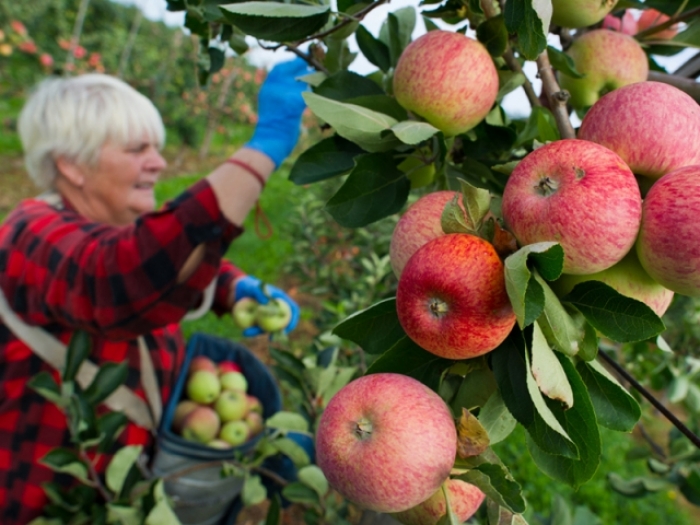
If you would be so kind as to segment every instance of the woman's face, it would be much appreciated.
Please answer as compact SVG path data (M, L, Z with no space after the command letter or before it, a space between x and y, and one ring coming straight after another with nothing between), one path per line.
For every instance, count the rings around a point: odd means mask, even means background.
M154 186L161 172L166 166L166 162L160 154L156 145L148 140L138 140L124 146L111 143L105 144L101 149L97 166L86 173L82 190L86 198L91 204L91 218L114 225L125 225L133 223L140 215L155 210Z

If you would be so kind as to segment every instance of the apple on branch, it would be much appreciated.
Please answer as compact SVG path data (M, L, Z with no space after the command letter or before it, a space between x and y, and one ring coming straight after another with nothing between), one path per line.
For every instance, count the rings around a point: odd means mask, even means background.
M514 325L516 318L506 291L503 264L494 247L487 241L474 235L457 233L444 235L428 242L412 255L400 276L396 297L396 305L399 322L409 337L420 346L431 353L449 359L466 359L480 356L494 349L507 337Z
M446 135L451 136L467 132L484 119L491 109L498 93L499 79L493 60L484 46L476 40L459 33L435 29L419 37L404 49L395 68L393 79L393 92L400 105L422 117Z
M552 24L569 28L579 28L591 26L603 20L606 15L611 12L618 0L552 0Z
M444 491L445 487L447 491L451 508L460 523L465 522L474 515L485 498L485 494L478 487L463 481L449 478L431 497L418 505L405 511L392 514L392 517L404 525L437 525L446 513L447 509Z
M585 109L593 105L602 95L626 85L647 80L649 68L647 56L639 43L632 37L623 33L604 29L599 29L586 32L576 38L566 53L571 57L578 71L586 76L580 79L561 73L559 77L561 87L570 93L570 104L577 109Z
M564 274L589 274L598 272L610 267L621 260L633 246L639 229L642 203L640 191L633 173L616 153L597 144L583 140L566 139L549 143L531 152L522 159L510 175L503 192L502 213L507 226L522 246L542 242L559 242L565 251Z
M455 424L449 408L437 394L415 379L396 373L377 373L354 380L340 390L331 398L319 421L316 436L316 451L317 463L333 488L346 498L360 507L378 512L401 512L419 504L433 495L448 477L455 460L457 437Z

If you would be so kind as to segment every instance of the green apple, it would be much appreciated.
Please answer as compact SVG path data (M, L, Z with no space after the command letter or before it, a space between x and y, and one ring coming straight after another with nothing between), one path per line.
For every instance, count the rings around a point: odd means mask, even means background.
M292 316L292 311L290 306L287 302L280 299L271 299L267 304L258 306L256 318L258 326L263 330L268 333L280 331L288 325Z
M188 380L186 386L187 395L190 400L207 405L215 401L221 392L221 384L218 376L216 373L204 370L200 370L192 374Z
M411 189L421 188L430 184L434 181L435 173L435 166L433 163L427 164L420 158L413 156L409 156L398 165L398 168L405 173L411 184Z
M237 446L243 444L248 439L250 431L248 426L242 419L237 421L231 421L224 424L219 434L219 439L220 439L228 443L232 446Z
M232 314L234 321L239 328L244 329L248 328L254 325L256 321L256 314L259 304L256 300L250 297L244 297L236 302L233 307Z
M184 420L181 434L184 439L201 443L205 443L209 442L215 438L219 432L221 425L220 419L214 410L207 406L199 406L186 416Z
M188 373L190 375L199 370L204 370L212 372L217 372L217 366L212 359L208 357L203 355L199 355L192 358L189 366Z
M191 400L182 400L176 405L173 418L172 425L172 430L178 433L181 432L183 423L186 416L199 406L199 404Z
M264 427L263 419L260 413L254 412L249 412L244 419L245 422L248 426L250 431L250 435L254 436L262 432Z
M222 422L227 422L235 420L241 420L246 415L248 405L245 392L235 390L224 390L214 403L213 408L218 415Z
M217 438L207 443L207 446L218 449L229 449L233 446L221 439Z
M618 0L552 0L552 15L551 22L552 24L569 28L578 28L591 26L603 20L608 13L610 13Z
M248 383L246 378L241 372L235 371L223 373L220 377L220 382L223 390L228 390L246 392L248 387Z

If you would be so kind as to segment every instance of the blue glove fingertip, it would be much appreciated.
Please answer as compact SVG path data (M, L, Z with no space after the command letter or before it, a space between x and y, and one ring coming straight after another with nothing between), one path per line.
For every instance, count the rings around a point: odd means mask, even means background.
M243 336L247 338L254 337L261 335L265 333L260 327L256 326L251 326L253 327L246 328L242 333Z

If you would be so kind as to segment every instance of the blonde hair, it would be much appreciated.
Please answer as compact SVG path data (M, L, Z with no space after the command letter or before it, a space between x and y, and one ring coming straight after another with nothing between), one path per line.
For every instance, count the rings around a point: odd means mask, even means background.
M149 99L124 82L112 76L101 74L87 74L70 78L49 78L38 85L27 101L19 117L18 129L23 148L26 168L31 178L40 189L50 188L58 175L55 159L63 157L78 164L92 166L97 164L102 146L109 142L125 146L136 139L144 137L162 147L165 139L165 131L160 114Z

